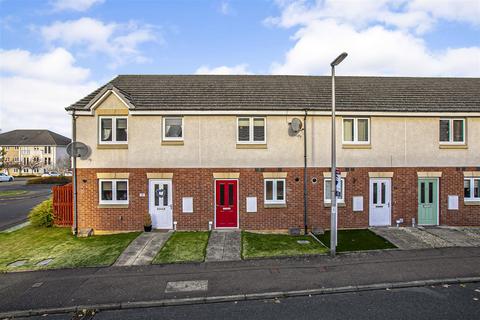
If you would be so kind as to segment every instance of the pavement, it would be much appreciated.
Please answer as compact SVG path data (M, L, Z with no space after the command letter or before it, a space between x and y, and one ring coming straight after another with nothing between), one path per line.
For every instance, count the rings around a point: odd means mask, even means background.
M232 261L241 260L241 232L238 230L213 230L210 235L209 240L207 247L205 260L208 262L223 261Z
M385 290L343 293L328 295L320 295L227 302L211 304L202 304L148 308L109 310L97 312L91 317L86 319L104 320L125 319L165 319L188 320L192 319L207 320L223 319L227 318L232 320L257 319L268 320L291 319L357 319L361 320L386 319L478 319L480 304L480 283L469 283L465 284L426 286ZM58 315L50 315L47 319L66 320L74 319L74 313ZM35 320L45 319L45 315L28 319Z
M368 290L378 290L403 286L423 286L444 281L451 283L480 281L480 247L457 247L410 250L386 250L341 254L333 258L325 255L312 257L200 263L122 267L69 269L0 274L0 313L16 311L44 308L59 308L57 312L79 308L106 309L124 309L165 305L236 301L301 295L306 296L314 294L358 292ZM54 313L56 310L44 310L43 313ZM166 288L178 288L173 291Z
M113 265L116 266L149 265L166 242L170 237L173 232L159 232L155 231L153 232L145 232L141 234L135 239L129 245L119 257Z
M480 228L456 227L437 226L435 227L421 227L417 228L413 227L375 227L370 229L378 235L388 240L400 249L405 250L428 248L455 247L480 247Z
M22 195L16 196L0 197L0 232L22 223L26 221L28 214L33 207L50 197L52 185L26 185L27 178L18 178L12 182L4 182L0 183L0 191L13 190L25 190L29 193Z

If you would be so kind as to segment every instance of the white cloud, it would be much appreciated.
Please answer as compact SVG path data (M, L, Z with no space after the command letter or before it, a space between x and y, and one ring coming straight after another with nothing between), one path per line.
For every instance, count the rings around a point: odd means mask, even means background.
M224 15L228 15L232 13L231 8L229 1L225 1L227 0L221 2L219 10Z
M435 51L429 50L421 34L432 28L439 16L447 20L447 14L443 12L434 14L434 8L415 11L409 9L416 2L382 0L378 1L362 1L362 6L358 5L359 2L348 2L352 6L347 6L345 1L326 1L309 4L304 1L281 2L282 14L278 17L268 18L265 22L271 25L286 28L299 27L292 38L294 45L286 54L283 62L272 63L271 72L277 74L328 74L329 64L340 52L347 51L350 55L340 68L342 74L361 75L445 76L480 76L480 47L476 46L465 48L447 48ZM462 11L451 16L466 22L470 21L469 15Z
M248 64L241 64L230 67L228 66L222 66L210 68L209 66L202 66L197 69L195 73L196 74L207 74L228 75L240 75L251 74L253 73L248 70Z
M84 48L90 53L103 53L109 56L113 61L110 67L115 67L129 61L133 61L137 62L146 60L140 50L140 46L145 43L152 42L162 42L162 40L154 31L154 27L150 25L140 25L134 22L126 24L110 23L105 23L99 20L84 17L77 20L62 21L58 21L48 26L44 26L40 30L42 36L46 42L54 45L58 44L69 47Z
M56 0L51 3L54 9L54 10L59 11L67 10L78 11L82 11L82 12L87 10L91 7L96 4L100 4L104 2L104 0Z
M70 119L64 108L83 97L98 87L97 83L89 80L90 70L76 66L74 58L66 49L58 48L49 52L36 55L24 50L0 50L0 127L3 132L19 128L42 128L51 130L67 136L71 136Z

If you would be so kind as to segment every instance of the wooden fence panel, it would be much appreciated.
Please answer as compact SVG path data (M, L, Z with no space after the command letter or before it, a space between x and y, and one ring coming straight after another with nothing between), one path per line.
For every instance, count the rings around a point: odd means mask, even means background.
M54 220L54 224L60 226L72 226L73 222L73 187L71 183L61 186L56 186L52 187L53 198Z

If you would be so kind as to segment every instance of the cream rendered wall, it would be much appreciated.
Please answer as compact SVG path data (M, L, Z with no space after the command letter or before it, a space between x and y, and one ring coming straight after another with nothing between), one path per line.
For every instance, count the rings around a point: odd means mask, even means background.
M293 137L288 135L288 122L294 117L288 116L267 116L267 149L236 149L236 116L184 116L184 145L162 145L162 116L128 116L128 149L97 149L98 129L98 116L80 116L77 121L77 139L91 147L92 153L88 160L78 160L78 168L112 168L121 167L144 168L200 167L303 167L303 132ZM337 117L337 165L344 167L355 167L452 166L480 166L480 118L469 118L467 122L467 133L468 149L440 149L438 141L439 118L391 117L371 117L371 149L342 149L342 119ZM330 166L330 118L322 116L307 118L308 165L313 166L326 167ZM97 110L127 108L112 93Z

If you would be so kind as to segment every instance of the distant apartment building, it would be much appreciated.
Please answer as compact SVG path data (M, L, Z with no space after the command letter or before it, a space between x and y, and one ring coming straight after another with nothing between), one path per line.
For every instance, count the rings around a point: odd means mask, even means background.
M72 141L68 138L48 130L15 130L0 134L0 147L3 157L2 161L3 165L3 170L14 176L27 175L41 175L48 171L56 171L63 172L70 167L70 159L66 152L66 147Z

